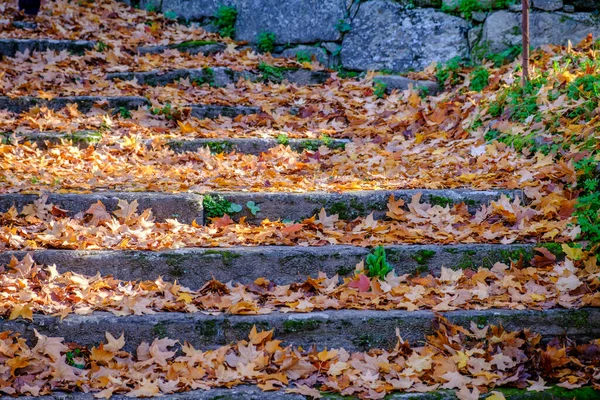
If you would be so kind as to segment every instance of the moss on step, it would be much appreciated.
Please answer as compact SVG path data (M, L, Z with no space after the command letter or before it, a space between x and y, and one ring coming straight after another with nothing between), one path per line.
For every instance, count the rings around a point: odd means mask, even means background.
M162 323L158 323L153 326L152 331L153 335L159 338L164 338L168 336L167 332L167 328L165 324L161 322Z
M190 257L185 254L169 253L165 253L160 256L165 260L165 263L170 267L169 274L175 278L179 278L185 275L188 271L184 268L184 264Z
M435 256L436 252L433 250L421 249L423 250L419 250L409 257L411 258L415 261L421 266L426 266L429 260Z
M206 250L203 254L210 255L220 255L222 259L224 266L229 267L233 266L233 260L234 260L239 258L243 256L241 254L229 251L219 250Z
M102 137L102 133L97 131L77 131L70 134L65 135L65 139L70 140L75 143L80 143L95 144L101 141Z
M282 326L284 333L291 333L311 331L318 329L320 325L323 321L314 319L289 319L284 321Z
M513 399L542 400L562 400L560 399L594 400L600 398L600 392L590 387L579 388L570 390L569 389L553 386L549 389L541 392L532 392L525 389L509 388L495 388L494 390L501 392L505 396L507 400Z

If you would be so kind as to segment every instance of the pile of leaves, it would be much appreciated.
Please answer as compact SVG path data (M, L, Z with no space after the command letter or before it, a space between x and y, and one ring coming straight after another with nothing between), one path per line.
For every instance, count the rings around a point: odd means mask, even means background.
M524 240L555 242L570 242L578 236L581 228L571 223L570 213L574 203L559 196L541 197L530 205L522 205L518 197L512 201L505 196L482 207L472 216L464 203L443 206L420 203L421 194L417 193L406 210L402 199L389 198L387 220L375 220L372 214L349 221L339 220L337 215L327 215L324 209L317 215L299 222L263 220L260 225L247 224L243 216L237 224L227 214L219 218L212 218L211 225L185 224L171 218L161 222L155 222L150 208L137 214L138 201L119 200L116 210L111 215L99 200L84 212L68 218L68 211L46 203L46 195L25 207L20 214L15 207L0 215L0 249L34 249L46 247L68 249L120 249L153 250L188 247L206 247L240 245L305 245L350 244L362 246L374 246L380 244L419 243L511 243Z
M524 266L522 260L509 266L498 262L490 269L485 268L461 270L442 268L439 275L397 276L392 270L383 278L368 278L371 273L360 263L354 276L341 279L336 275L330 278L322 273L303 282L278 285L266 278L259 278L250 284L223 283L213 279L195 290L159 278L155 281L129 282L98 275L91 277L69 272L59 273L56 266L43 267L35 264L29 255L21 261L14 259L0 271L0 314L12 320L20 317L32 320L34 311L64 317L71 313L85 315L95 311L109 311L118 316L152 314L156 312L203 312L251 315L266 314L276 311L285 312L306 312L331 309L414 310L427 309L440 312L458 309L483 309L498 308L521 309L579 308L585 306L600 307L600 268L594 255L578 261L556 262L556 257L545 248L539 248L531 266ZM574 256L576 250L565 247Z
M0 332L0 392L12 395L24 394L41 395L57 391L76 391L93 392L96 398L108 398L114 394L122 393L132 397L146 397L191 390L252 384L266 391L280 390L320 398L323 393L334 393L366 399L380 399L392 391L427 392L439 389L456 389L460 400L476 400L482 394L501 386L525 388L529 391L541 391L551 388L545 384L555 383L560 388L598 387L600 348L596 341L579 345L567 340L554 340L545 345L541 341L541 336L527 330L511 332L497 326L478 327L474 322L469 329L453 325L439 316L436 331L422 346L412 346L398 335L397 345L392 350L374 349L367 352L349 352L343 349L305 349L282 345L282 341L273 338L273 331L257 331L254 327L246 340L212 350L203 351L167 338L155 339L151 344L144 342L133 352L124 351L125 338L106 334L106 342L90 348L71 343L64 344L62 338L46 337L36 331L37 344L30 346L23 338L9 332ZM504 399L502 392L492 392L493 400Z

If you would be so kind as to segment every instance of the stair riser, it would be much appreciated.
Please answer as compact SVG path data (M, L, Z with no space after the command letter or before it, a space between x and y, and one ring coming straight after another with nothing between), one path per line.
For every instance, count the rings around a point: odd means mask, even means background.
M173 140L166 144L176 153L195 152L208 146L214 154L222 152L227 153L234 151L244 154L260 155L281 144L275 139L238 139L207 139ZM20 134L17 138L18 143L31 142L35 142L40 149L47 149L47 144L59 144L64 141L80 148L86 148L91 145L96 146L101 139L101 134L97 134L90 136L80 135L73 139L73 135L49 132L45 133ZM325 144L321 140L303 139L289 139L288 144L294 151L301 152L306 149L313 149ZM335 149L343 148L350 141L346 139L333 139L329 147ZM5 134L6 140L10 142L10 135ZM147 146L151 148L152 144L149 140Z
M199 223L203 220L202 196L191 194L179 194L175 195L159 193L133 192L109 192L103 193L99 192L90 194L49 194L47 202L67 211L70 216L86 211L92 205L100 201L104 204L107 210L116 210L119 198L129 202L138 201L138 214L148 208L152 209L154 215L158 221L176 218L181 222L190 223L195 220ZM24 206L31 204L38 199L39 195L25 194L5 194L0 196L0 212L7 212L13 205L20 212Z
M457 190L407 190L358 191L339 193L316 192L312 193L224 192L220 193L227 200L243 207L241 211L230 216L236 220L246 216L246 222L259 225L264 219L298 221L311 217L324 208L328 215L337 214L341 220L352 220L360 216L367 216L372 213L375 219L384 219L387 211L387 206L390 196L409 203L414 195L422 193L421 201L433 204L441 199L451 204L465 202L470 212L475 212L482 206L498 199L503 194L513 198L517 196L523 198L520 191L508 190L487 191ZM115 210L118 198L135 200L139 202L138 212L150 207L159 222L169 218L176 218L182 222L189 223L195 219L198 224L211 222L202 209L202 197L198 195L184 194L169 194L138 192L99 192L91 194L51 194L47 201L70 212L70 216L86 210L100 199L109 210ZM35 195L3 194L0 197L0 212L5 212L14 204L19 211L26 205L30 204L39 197ZM254 216L247 205L250 200L261 208ZM213 196L219 193L208 193Z
M60 97L49 100L33 97L25 97L11 98L3 96L0 99L0 110L6 110L16 113L23 113L34 107L47 107L54 110L59 110L65 107L69 104L77 104L79 112L87 113L98 103L103 103L102 107L103 109L112 111L121 107L131 110L146 106L150 104L147 98L131 96L110 97L94 96L84 96Z
M33 322L20 319L11 321L0 321L0 331L9 330L21 333L32 341L34 337L33 328L45 335L55 337L64 337L66 342L76 342L83 345L93 346L105 340L106 330L117 337L124 332L126 340L125 350L133 351L143 341L149 342L158 337L176 338L182 344L185 340L198 348L213 348L245 339L254 324L260 330L274 329L274 336L287 344L306 347L315 345L319 348L344 348L349 351L373 348L392 348L396 342L395 332L397 327L403 338L414 345L424 340L425 336L435 333L432 324L436 315L428 310L411 312L399 310L381 311L337 310L302 314L288 314L276 313L254 316L244 316L167 313L138 316L117 316L102 312L84 316L70 315L61 322L59 318L35 314ZM569 338L578 342L585 342L597 338L600 331L600 309L589 308L577 310L556 309L544 311L518 310L450 311L442 314L455 324L467 327L473 322L480 325L501 325L508 330L530 329L542 335L545 341L566 334Z
M200 83L208 83L215 87L223 87L230 84L234 84L240 79L250 80L255 82L264 81L272 81L279 82L286 81L290 83L302 86L309 85L324 84L329 78L331 73L324 71L314 71L303 69L293 69L280 71L280 77L264 76L260 72L248 71L235 71L228 68L217 67L208 69L179 69L167 71L127 72L111 73L107 74L107 79L126 81L136 79L138 84L145 84L153 86L163 86L172 83L181 79L188 79L192 82L196 81Z
M285 246L212 248L195 248L158 251L110 251L38 250L30 253L38 264L56 265L61 273L69 271L86 275L110 275L123 280L154 280L160 276L169 281L176 280L183 285L192 289L198 289L213 277L223 282L231 281L249 283L260 277L265 277L278 284L285 284L304 281L307 276L317 277L319 271L331 276L337 274L344 276L352 275L357 264L365 259L370 249L359 247L338 245L317 247ZM474 244L470 245L397 245L385 247L388 260L398 275L431 271L438 274L442 266L454 268L477 268L481 266L490 268L497 262L509 263L513 260L518 261L521 253L525 259L532 258L534 245L504 245ZM7 251L0 254L0 266L8 263L13 256L20 260L26 255L27 251Z
M96 42L91 41L79 40L74 41L66 40L40 39L0 39L0 55L11 57L14 57L18 52L23 53L28 50L31 52L42 52L50 50L57 51L67 50L73 53L79 54L92 49L96 46Z

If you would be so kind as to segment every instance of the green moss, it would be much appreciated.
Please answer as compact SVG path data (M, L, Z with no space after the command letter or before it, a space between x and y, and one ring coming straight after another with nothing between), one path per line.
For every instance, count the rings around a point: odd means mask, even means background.
M438 205L442 207L451 206L454 204L453 200L449 198L441 196L435 196L433 195L429 197L429 203L434 206Z
M169 46L170 48L179 49L185 49L204 46L211 45L219 43L219 42L212 40L189 40L191 41L180 42L182 43L173 44Z
M333 215L337 214L341 220L351 220L353 215L352 211L351 211L349 206L346 202L342 201L332 203L326 207L328 214Z
M582 400L594 400L600 398L600 393L591 387L586 387L569 390L570 389L562 388L557 386L553 386L549 389L541 392L530 392L525 389L509 388L495 388L493 389L502 393L503 393L508 400L512 399L543 400L541 399L548 400L550 399L555 400L569 400L573 399Z
M188 255L171 253L164 253L161 257L165 258L165 263L171 267L169 271L170 275L176 278L179 278L185 275L188 271L182 265L189 257Z
M477 269L478 267L470 255L465 252L463 254L461 259L456 266L456 268L464 270L467 269Z
M428 261L435 256L436 252L434 250L430 250L422 249L423 250L419 250L414 254L410 257L420 265L423 266L423 265L427 265Z
M347 276L354 272L354 267L353 267L342 266L337 268L336 273L341 276Z
M501 250L496 253L499 257L499 261L506 264L510 264L510 262L518 262L522 256L524 263L529 263L533 258L533 253L532 249L528 248L520 248L515 250Z
M256 322L239 322L231 325L231 329L232 329L243 334L243 337L247 337L247 335L255 325L258 331L268 330L272 329L269 323L264 321L258 321ZM228 323L225 325L229 325L229 320Z
M414 269L412 273L412 275L425 275L429 273L429 267L426 265L420 265Z
M392 248L386 248L386 255L389 261L390 261L395 264L398 264L403 260L404 252L400 250L396 250Z
M372 335L367 333L363 333L353 338L352 343L360 350L365 350L369 349L373 347L374 339Z
M564 321L564 326L574 327L579 329L584 328L589 325L589 313L584 310L571 310L565 317L566 321Z
M558 261L564 259L565 255L564 251L562 249L562 245L558 243L544 243L539 245L539 247L542 247L547 249L548 250L557 257Z
M242 257L241 254L229 251L215 250L207 250L203 253L206 254L214 254L219 255L222 257L223 263L226 267L231 267L233 263L233 260Z
M158 323L153 326L152 331L153 335L159 338L164 338L168 336L167 333L167 329L165 324L161 322L162 323Z
M317 140L302 140L298 145L299 151L306 150L313 152L316 152L321 145L321 141Z
M298 68L284 67L279 67L270 65L265 63L266 62L261 62L258 67L258 71L260 72L260 79L265 82L269 81L279 83L284 79L284 72L289 71L293 71L298 70Z
M214 71L212 68L206 67L202 69L202 76L193 79L193 83L200 86L204 84L208 84L209 86L214 87L215 85Z
M318 329L322 321L313 319L289 319L283 322L283 332L288 333L302 332L311 331Z
M219 329L217 321L213 320L207 320L197 324L195 327L195 330L197 334L205 338L213 338L218 335Z
M72 141L72 142L79 143L95 144L101 141L102 137L102 133L97 131L77 131L65 136L65 138Z

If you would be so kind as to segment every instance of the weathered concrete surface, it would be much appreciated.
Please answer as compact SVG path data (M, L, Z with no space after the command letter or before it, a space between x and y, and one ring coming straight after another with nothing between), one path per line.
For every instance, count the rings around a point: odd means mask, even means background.
M182 42L184 43L162 46L146 46L138 47L137 51L140 54L156 54L161 53L169 49L174 49L194 55L198 54L209 55L221 52L227 48L226 43L200 43L196 44L189 42Z
M416 80L408 78L403 76L397 75L376 75L373 80L375 83L380 82L386 85L386 90L389 94L395 89L400 91L409 89L409 87L413 86L413 89L426 88L429 94L436 94L440 89L439 85L437 82L425 80Z
M270 32L275 34L276 43L314 43L322 41L335 41L341 38L340 32L335 27L339 20L345 18L345 0L238 0L236 3L238 11L238 16L235 27L237 40L255 42L258 34L262 32Z
M132 203L135 199L138 203L138 212L142 212L144 209L151 208L155 217L159 221L175 218L182 222L191 223L195 218L198 222L203 220L202 197L194 194L183 193L179 194L173 194L142 192L98 192L89 194L49 194L47 202L54 204L58 207L69 211L70 216L87 210L93 204L100 201L104 204L107 210L113 210L117 209L118 200L122 199ZM31 194L1 194L0 199L0 212L6 212L13 205L20 211L26 205L33 203L40 196Z
M26 142L35 142L39 148L46 149L48 143L56 144L64 141L69 142L74 146L81 148L86 148L99 142L102 137L102 133L95 131L78 131L71 134L56 132L37 132L13 134L9 133L0 134L0 138L4 137L6 143L14 144L14 145Z
M0 96L0 109L5 109L12 112L19 113L27 111L31 108L45 106L52 109L57 110L65 107L69 104L74 103L78 105L78 110L85 113L90 111L94 106L98 106L104 109L113 109L123 107L130 109L135 109L151 104L145 97L129 96L106 97L102 96L77 96L59 97L48 100L30 96L12 98L4 96Z
M61 322L59 318L35 314L33 322L20 319L9 321L0 319L0 331L9 330L21 333L29 340L34 340L34 329L47 336L64 337L66 342L76 342L83 345L96 345L104 340L106 331L117 337L124 333L126 341L125 349L133 352L142 341L150 342L157 337L168 337L191 343L196 348L214 348L247 338L249 332L254 324L260 331L274 329L274 337L289 345L307 347L315 345L319 348L344 348L349 351L373 348L392 348L396 342L395 329L399 328L400 336L412 343L417 343L434 332L432 324L436 315L430 311L413 311L395 310L383 311L349 310L333 310L300 314L286 314L277 312L255 316L166 313L138 316L116 316L106 312L96 312L88 316L69 315ZM586 308L578 310L554 309L545 311L496 309L480 311L472 310L440 313L454 323L468 328L472 322L483 325L491 324L501 325L508 330L530 329L542 335L545 340L564 335L578 342L584 342L596 339L600 331L600 308Z
M279 76L266 76L259 72L253 71L234 71L230 69L221 67L214 68L190 69L179 69L168 71L124 72L107 73L107 79L113 80L117 79L125 81L136 79L138 84L146 84L154 86L165 85L176 81L180 79L199 80L203 83L209 83L213 86L220 87L235 83L240 79L246 79L254 81L271 81L279 83L284 81L301 86L307 85L320 84L325 83L330 76L330 73L323 71L315 71L303 69L284 69L278 72Z
M346 34L343 40L341 55L343 67L353 70L390 70L396 72L404 72L412 69L421 70L433 62L444 62L456 56L468 56L468 45L466 35L470 25L464 20L433 9L421 9L407 10L401 5L390 0L374 0L362 4L352 23L352 30Z
M231 106L209 105L188 105L187 107L191 108L191 116L200 119L215 119L220 116L234 118L240 115L246 115L259 113L261 111L260 107L244 106Z
M204 20L213 17L216 13L220 5L231 6L236 6L237 0L162 0L162 12L172 11L176 13L179 18L191 20Z
M414 195L421 193L421 202L444 205L464 202L471 212L478 210L481 205L497 199L503 194L513 198L517 196L524 198L519 190L498 190L480 191L464 189L446 189L442 190L420 189L397 190L353 191L341 193L313 192L303 193L273 192L217 192L205 194L220 195L231 202L244 206L241 212L231 215L235 220L245 216L248 223L259 224L263 219L299 221L319 213L323 207L329 215L337 214L341 220L352 220L359 216L366 216L372 213L375 219L385 218L389 197L393 195L395 199L402 199L408 204ZM195 219L202 224L202 196L184 193L176 194L167 194L147 192L98 192L89 194L50 194L48 201L73 213L77 213L88 209L90 205L100 200L110 209L114 209L119 198L138 201L140 211L151 207L157 219L175 218L188 223ZM0 198L0 212L5 212L14 204L20 209L38 198L38 195L2 194ZM245 205L252 200L260 209L254 216Z
M234 138L230 139L202 139L180 140L174 140L167 143L175 151L180 153L185 152L194 152L201 148L205 147L221 149L227 153L233 151L246 154L253 154L258 155L264 152L268 152L270 149L279 145L277 139L249 138ZM322 140L300 139L289 139L289 146L296 151L303 151L306 147L319 146L323 144ZM331 148L341 148L351 141L344 139L332 139Z
M600 24L591 13L554 13L533 11L530 16L530 30L531 46L536 47L549 44L565 45L569 40L574 44L578 43L591 33L595 37L600 36ZM487 49L491 53L497 53L515 45L520 45L522 40L521 25L521 14L503 10L491 13L486 20L483 26L482 35L478 45Z
M260 277L265 277L280 285L304 280L308 276L316 277L320 271L330 276L337 274L345 277L353 273L356 265L369 254L369 249L355 246L336 245L317 247L289 246L276 246L213 248L194 248L158 251L118 251L37 250L30 253L38 264L56 265L61 272L71 271L86 275L111 275L122 280L153 280L160 276L169 281L175 280L192 289L200 288L213 277L223 282L232 281L249 283ZM440 272L442 266L454 268L490 268L497 262L509 263L511 259L517 261L522 256L532 258L534 244L501 245L497 244L470 244L466 245L391 245L385 247L388 260L398 274L413 274L418 271L429 270L434 273ZM7 251L0 253L0 266L8 263L13 256L20 260L29 252L23 251Z
M246 208L231 217L238 219L244 215L247 222L258 223L266 218L296 221L311 217L319 212L324 207L328 215L338 214L340 219L351 220L359 216L366 216L373 212L375 220L385 218L389 198L392 194L397 199L401 198L408 204L414 195L421 193L421 202L444 205L465 202L471 212L478 210L482 204L489 204L490 201L499 199L502 193L512 198L518 195L521 200L524 196L520 190L495 190L481 191L465 189L444 189L440 190L422 189L406 189L402 190L352 191L340 193L314 192L302 193L238 192L224 192L220 194L233 203L245 205L249 201L253 201L262 208L255 217Z
M110 80L119 80L123 81L136 80L138 84L146 84L154 86L163 86L181 79L188 79L191 81L197 80L208 81L216 81L216 75L218 74L218 81L219 85L214 86L224 86L233 82L233 72L225 68L216 68L212 69L212 75L209 69L204 68L202 69L179 69L168 71L164 71L128 72L107 73L106 78Z
M44 39L16 39L0 38L0 55L11 57L14 57L18 52L23 53L28 50L31 52L37 51L41 52L49 50L59 51L66 50L76 53L81 53L95 47L96 42L83 40L66 40Z
M533 0L532 7L538 9L546 11L553 11L560 10L563 6L563 0Z
M214 153L235 151L239 153L259 155L280 144L276 139L256 138L228 138L224 139L201 138L185 140L172 140L166 143L171 149L179 153L188 152L195 152L204 147L209 147ZM57 144L65 141L83 149L96 144L102 139L102 133L94 131L80 131L70 134L55 132L40 132L22 133L11 135L10 133L0 134L0 138L11 144L30 142L35 142L39 148L46 149L48 143ZM289 139L288 145L294 150L300 152L304 150L318 147L324 144L323 140L309 139ZM343 148L351 140L345 139L332 139L329 147L333 149ZM148 139L147 146L152 147L152 141Z

